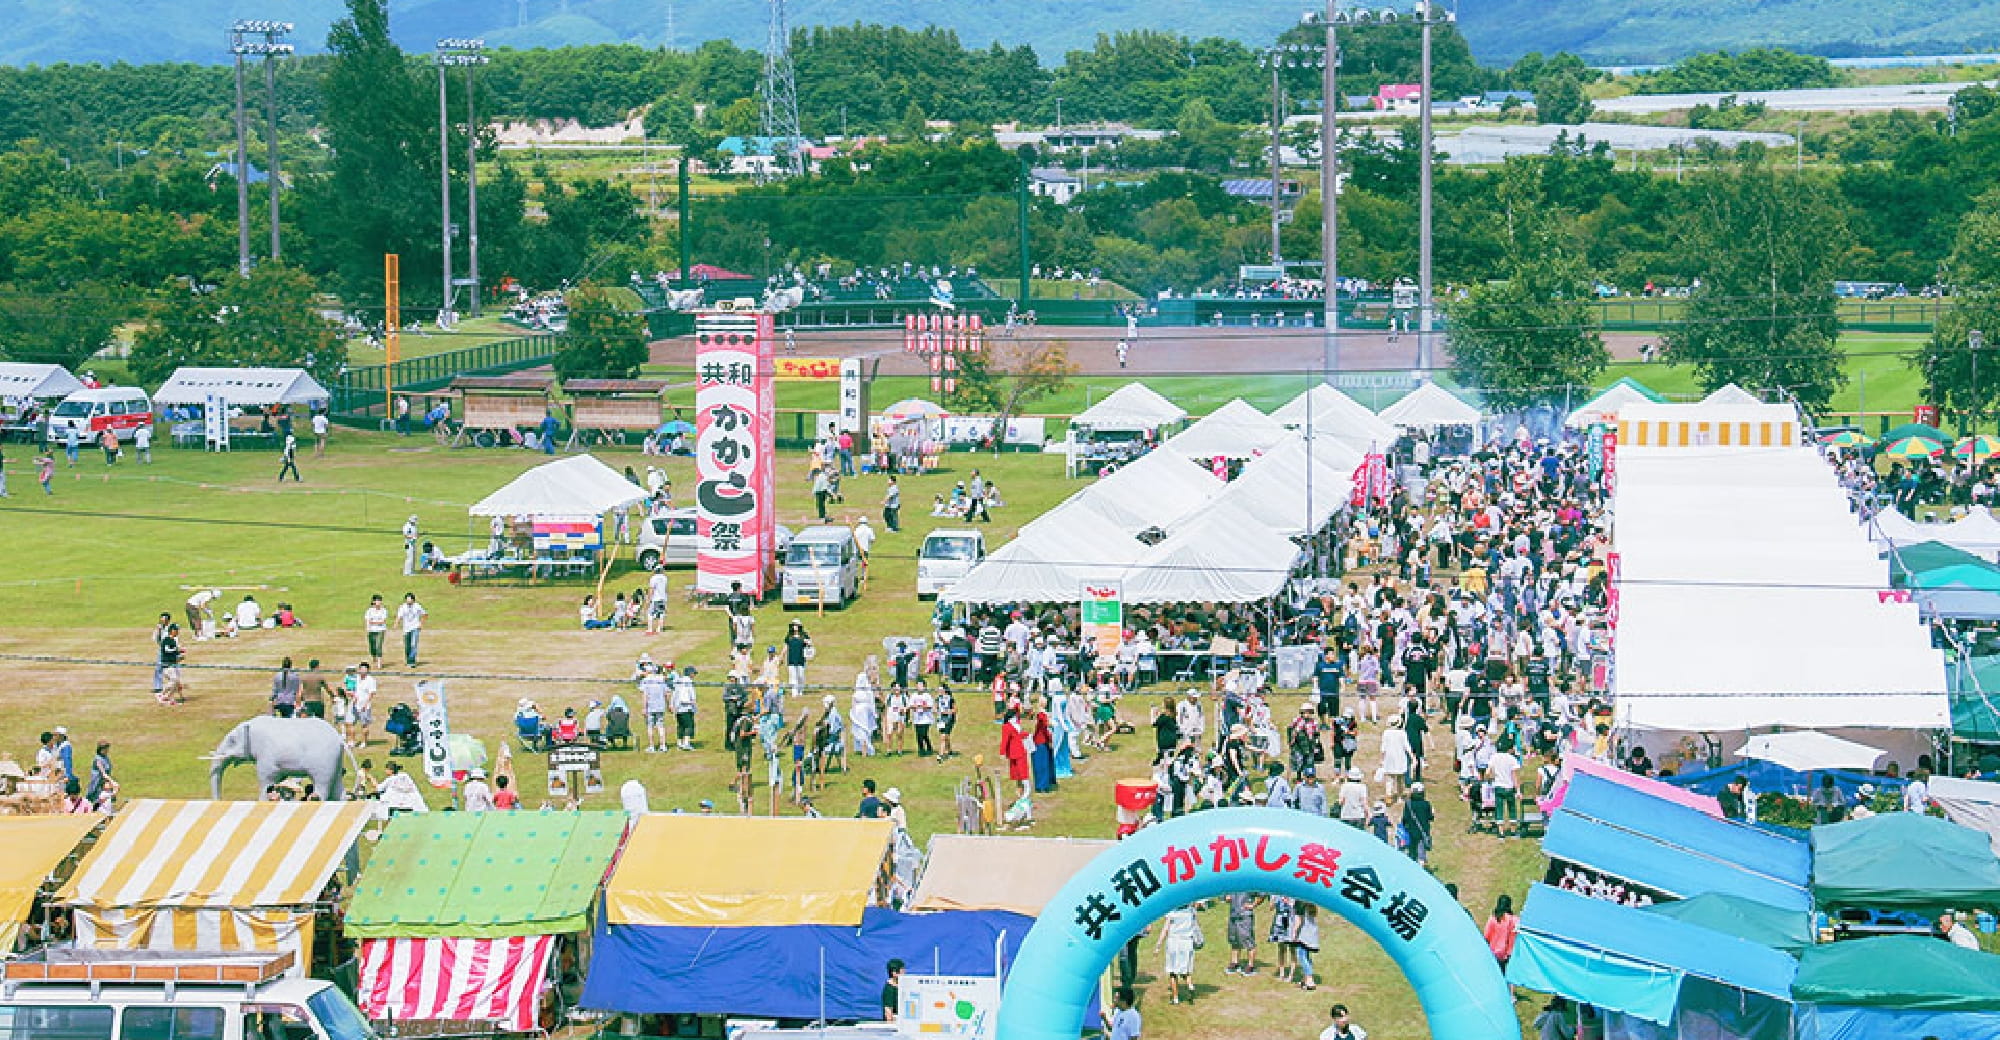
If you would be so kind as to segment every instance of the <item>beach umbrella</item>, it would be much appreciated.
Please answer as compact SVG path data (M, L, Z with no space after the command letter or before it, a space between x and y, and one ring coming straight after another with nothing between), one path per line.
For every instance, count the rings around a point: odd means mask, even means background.
M692 434L696 432L695 425L685 420L676 419L661 424L655 431L658 436L670 436L676 434Z
M1964 438L1957 443L1953 450L1954 457L1963 462L1981 463L2000 456L2000 438L1988 435L1977 435Z
M1847 449L1855 449L1867 447L1873 443L1872 439L1857 431L1845 430L1827 436L1822 439L1822 443L1828 446Z
M1902 460L1926 459L1936 455L1944 450L1944 444L1940 441L1921 436L1907 436L1894 441L1887 446L1883 453L1891 459Z

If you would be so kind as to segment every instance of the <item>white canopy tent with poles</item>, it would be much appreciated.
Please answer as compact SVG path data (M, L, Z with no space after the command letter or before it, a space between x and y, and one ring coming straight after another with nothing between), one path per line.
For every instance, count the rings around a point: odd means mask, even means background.
M1300 548L1233 503L1216 502L1180 524L1171 536L1157 545L1125 573L1122 591L1125 602L1136 604L1179 603L1239 603L1266 600L1279 593L1289 580L1300 555Z
M1071 424L1101 431L1133 432L1153 430L1186 419L1187 412L1143 383L1133 382L1124 385L1072 418Z
M1344 469L1328 458L1347 449L1315 444L1311 456L1303 438L1293 437L1246 464L1242 474L1219 492L1214 501L1234 503L1276 532L1291 537L1302 537L1319 531L1351 500L1353 470L1361 461L1357 455Z
M1429 430L1447 426L1465 425L1477 428L1481 419L1480 410L1433 382L1425 381L1401 399L1382 410L1379 417L1394 427Z
M1314 385L1271 413L1270 417L1281 425L1306 433L1309 428L1313 440L1329 439L1363 455L1371 451L1385 451L1399 438L1398 430L1350 396L1323 381Z
M583 454L547 463L526 471L470 508L471 516L517 519L576 519L595 518L645 499L647 492L592 455Z
M242 407L269 407L277 405L315 406L325 404L331 398L328 390L302 368L243 368L183 367L176 370L151 398L155 405L177 406L202 405L210 395L219 396L230 405Z
M59 399L84 388L84 384L61 365L13 362L0 363L0 400L10 401Z
M1192 459L1208 459L1219 457L1234 459L1250 458L1284 438L1288 431L1281 425L1240 398L1235 398L1166 441L1162 449Z

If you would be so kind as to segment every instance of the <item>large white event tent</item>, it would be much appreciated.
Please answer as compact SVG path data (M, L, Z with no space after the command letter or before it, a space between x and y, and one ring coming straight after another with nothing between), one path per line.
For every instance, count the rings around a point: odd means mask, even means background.
M1329 439L1365 454L1370 451L1386 451L1399 437L1396 428L1345 393L1323 381L1314 385L1271 413L1271 418L1279 424L1305 433L1309 430L1314 440Z
M2000 559L2000 523L1987 508L1974 506L1963 516L1950 522L1922 523L1912 520L1893 508L1883 509L1866 522L1865 528L1881 552L1935 540L1992 562Z
M1158 448L1078 491L1071 499L1091 499L1103 514L1116 519L1129 534L1166 525L1199 507L1224 486L1212 472L1185 455Z
M175 406L204 404L209 395L219 396L232 406L267 407L281 404L307 406L326 403L330 397L328 390L302 368L251 368L183 367L176 370L152 397L153 404Z
M1793 447L1803 444L1797 413L1790 405L1763 403L1733 385L1725 386L1696 404L1632 403L1621 408L1618 415L1618 443L1621 450L1627 447Z
M1620 574L1614 705L1620 728L1645 731L1728 733L1773 727L1918 731L1944 727L1949 719L1943 663L1915 606L1877 595L1887 584L1887 573L1862 529L1854 523L1832 469L1810 447L1633 448L1620 444L1615 507ZM1684 422L1673 408L1719 413L1718 405L1665 406L1659 421ZM1729 408L1760 411L1773 406L1738 404Z
M13 362L0 363L0 400L40 400L59 399L84 388L84 384L61 365Z
M1188 458L1205 459L1220 457L1235 459L1249 458L1286 437L1288 432L1283 426L1240 398L1236 398L1168 440L1162 445L1162 449Z
M1288 539L1265 526L1256 517L1230 502L1216 502L1184 521L1172 535L1154 547L1130 568L1122 582L1123 601L1136 604L1179 603L1238 603L1264 600L1278 593L1289 579L1301 550Z
M643 500L646 492L614 469L586 453L547 463L526 471L470 508L471 516L510 518L591 519Z
M1445 426L1462 425L1477 426L1481 418L1480 410L1433 382L1425 381L1396 402L1383 409L1378 418L1397 428L1433 429Z
M1073 602L1079 599L1083 577L1061 562L1070 554L1056 546L1045 544L1039 547L1026 538L1018 538L988 555L944 595L949 601L979 605L1020 602Z
M1135 382L1124 385L1072 418L1071 425L1103 431L1128 432L1153 430L1185 419L1187 412L1144 384Z
M1361 464L1361 457L1350 449L1326 442L1315 442L1309 454L1305 439L1294 436L1247 463L1241 474L1218 493L1215 500L1233 503L1258 519L1266 528L1297 538L1320 530L1351 498L1354 469Z

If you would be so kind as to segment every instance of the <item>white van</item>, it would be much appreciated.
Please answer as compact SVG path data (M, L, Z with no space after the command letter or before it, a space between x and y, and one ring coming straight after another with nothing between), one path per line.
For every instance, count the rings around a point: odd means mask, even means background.
M51 413L47 428L47 437L50 444L65 443L67 429L76 428L79 443L87 446L95 442L105 429L112 429L121 442L132 442L138 429L153 422L150 400L144 391L135 387L110 387L79 390L66 397ZM0 1040L7 1040L4 1034L0 1034Z
M947 591L987 555L983 533L967 529L939 529L931 532L925 539L919 552L917 574L917 593L920 598L935 596Z
M693 567L698 563L697 511L691 507L670 509L661 517L649 517L642 522L636 547L636 560L641 569L649 572L662 562L669 567Z
M4 989L0 989L0 1040L41 1040L45 1038L90 1038L94 1040L377 1040L377 1035L350 1000L328 981L288 976L292 953L205 954L181 952L50 948L6 965Z
M807 527L795 536L781 556L781 602L784 606L813 605L844 606L858 596L861 574L860 550L851 528L834 525Z

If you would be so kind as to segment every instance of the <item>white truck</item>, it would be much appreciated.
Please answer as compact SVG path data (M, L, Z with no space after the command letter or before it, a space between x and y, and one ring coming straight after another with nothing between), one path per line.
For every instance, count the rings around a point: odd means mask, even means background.
M293 975L293 952L196 953L173 951L71 949L51 947L5 964L0 970L0 1040L377 1040L377 1035L352 1002L329 982Z

